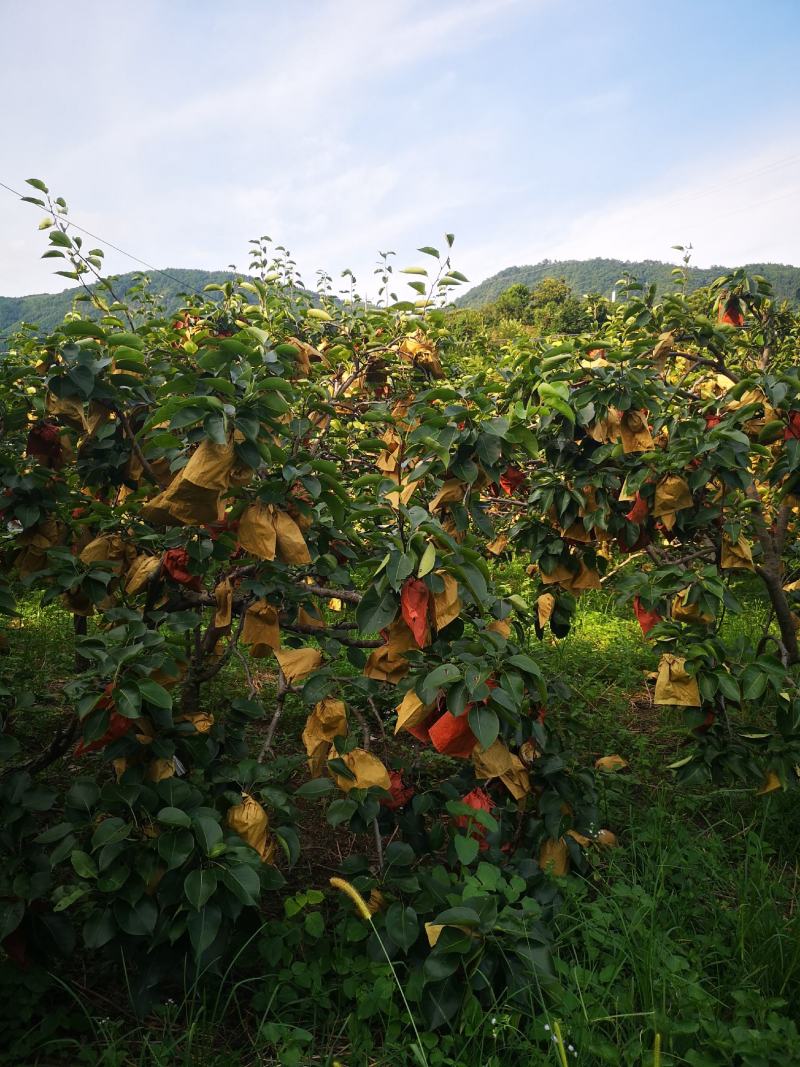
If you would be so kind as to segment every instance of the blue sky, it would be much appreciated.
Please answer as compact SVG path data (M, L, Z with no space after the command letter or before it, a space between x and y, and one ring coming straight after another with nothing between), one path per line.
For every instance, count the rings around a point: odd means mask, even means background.
M308 282L319 267L334 274L350 266L369 291L376 249L394 249L400 267L418 259L416 245L439 244L444 231L455 231L454 263L474 281L514 263L591 255L671 259L673 244L692 242L698 265L765 260L800 263L800 4L795 0L688 0L604 3L593 0L349 0L279 3L272 0L149 0L114 6L94 0L0 0L2 99L7 102L0 153L0 180L18 189L29 175L40 177L69 202L74 220L158 267L246 267L248 238L266 233L291 248ZM36 228L41 214L0 190L0 295L61 289ZM118 272L135 266L111 251L106 262Z

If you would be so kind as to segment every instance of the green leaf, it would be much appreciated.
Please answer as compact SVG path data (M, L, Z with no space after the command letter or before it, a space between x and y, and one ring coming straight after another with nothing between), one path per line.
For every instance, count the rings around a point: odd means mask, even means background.
M751 701L758 700L764 693L768 684L768 675L753 665L749 665L742 674L741 682L742 690L742 696L745 701Z
M466 866L472 863L477 857L479 850L479 842L477 838L464 836L459 834L454 839L454 845L456 853L460 862Z
M123 685L114 690L114 697L116 710L125 717L135 719L140 717L141 713L141 696L138 686L135 686L130 683L123 683Z
M737 703L740 702L741 696L739 686L735 679L727 673L723 671L719 671L716 675L720 692L726 699Z
M335 827L350 820L353 814L358 810L358 806L353 800L342 798L333 801L329 806L326 815L327 820L330 825Z
M96 851L106 845L123 841L130 835L131 827L120 818L112 817L103 820L92 836L92 850Z
M506 662L524 672L540 678L542 674L541 669L531 657L522 654L510 656Z
M81 897L86 895L89 890L82 886L75 886L59 897L58 902L53 905L53 912L66 911L70 904L75 904L76 901L80 901Z
M194 952L196 957L200 957L213 943L217 936L221 925L222 915L220 908L213 904L208 904L200 910L191 912L187 919L187 927Z
M215 871L207 869L198 869L190 872L184 880L184 894L191 905L196 909L201 909L217 888L217 875Z
M304 921L304 928L306 933L312 938L317 939L323 935L324 931L324 919L321 913L317 911L313 911L306 914Z
M97 877L97 867L91 856L80 850L74 850L69 857L73 868L80 877L88 879L93 879Z
M419 933L419 925L417 914L413 908L405 906L398 901L389 906L386 916L386 931L397 946L407 952L417 940Z
M163 686L150 679L145 679L138 683L139 692L146 701L156 707L167 710L172 708L172 696Z
M176 807L168 806L163 808L157 813L157 820L165 825L186 828L191 827L191 818L186 812Z
M421 683L417 683L417 692L424 704L430 703L434 700L439 689L461 680L462 676L460 669L454 664L445 662L426 675Z
M480 925L480 916L474 909L464 906L456 906L445 910L437 915L433 921L437 925L451 925L466 926L474 929Z
M45 183L41 180L37 178L29 178L25 180L27 184L46 194L50 191L49 190Z
M420 560L417 572L417 577L422 578L433 570L436 560L436 546L432 541L426 547Z
M195 840L191 833L185 829L159 834L157 846L159 855L164 861L169 871L179 867L191 856L195 849Z
M119 931L110 907L106 907L93 913L83 925L83 937L86 947L91 950L100 948L113 939Z
M221 877L222 882L229 891L243 904L247 906L253 906L257 904L260 896L261 886L258 874L252 867L243 864L236 867L223 870Z
M390 588L380 595L373 584L367 591L356 609L355 616L358 626L362 633L367 634L378 632L394 621L398 611L398 605L396 596Z
M196 838L207 854L209 854L216 844L222 841L223 835L222 829L220 823L208 816L195 816L194 821L194 830Z
M295 791L295 796L305 799L315 799L328 794L334 790L334 782L329 778L317 778L304 783Z
M470 728L484 750L489 748L499 736L499 720L497 714L491 709L482 705L475 705L468 711L468 719Z
M0 899L0 939L4 939L18 927L24 917L25 911L25 903L21 900Z

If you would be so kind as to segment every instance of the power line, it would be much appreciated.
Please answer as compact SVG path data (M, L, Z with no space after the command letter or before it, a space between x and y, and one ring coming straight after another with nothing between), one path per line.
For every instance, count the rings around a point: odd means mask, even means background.
M150 270L162 275L178 285L188 289L205 299L205 294L191 285L184 282L165 271L132 254L110 241L92 232L71 220L63 219L66 225L75 229L114 250ZM0 187L21 199L24 195L0 180Z

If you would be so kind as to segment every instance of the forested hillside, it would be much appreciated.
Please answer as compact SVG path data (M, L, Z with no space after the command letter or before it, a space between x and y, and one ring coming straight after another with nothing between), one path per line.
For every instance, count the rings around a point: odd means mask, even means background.
M609 296L622 275L627 272L646 283L655 283L661 293L673 287L672 271L675 265L651 260L635 261L601 258L584 260L544 260L537 264L509 267L478 284L455 302L461 307L480 307L493 302L512 285L520 283L531 288L545 277L563 278L578 295L593 293ZM749 274L763 275L770 281L778 298L800 302L800 268L784 264L759 263L746 265L744 269ZM730 267L712 266L707 268L690 267L688 271L691 289L710 284L717 277L728 272Z
M19 297L0 297L0 333L6 334L24 322L36 324L40 331L50 331L63 321L64 316L73 306L75 298L86 291L80 286L74 286L57 293L36 294ZM175 310L182 302L181 293L202 293L203 287L211 283L219 283L237 277L232 272L171 268L164 273L152 273L151 292L163 303L167 311ZM137 282L138 273L130 272L119 276L113 284L115 293L122 299ZM79 306L85 311L90 307L83 301Z
M625 271L646 283L655 282L661 292L671 288L673 265L657 261L627 261L615 259L596 258L587 260L544 260L537 264L510 267L484 280L455 302L458 306L478 308L493 302L511 286L520 283L532 288L545 277L562 277L576 294L598 293L608 297ZM73 306L76 297L85 291L80 287L71 287L59 293L34 294L20 297L0 297L0 334L7 334L24 322L36 324L41 331L53 330ZM151 291L163 304L167 312L174 310L183 302L182 293L201 293L206 284L223 282L237 276L231 272L170 268L164 274L152 273ZM748 264L745 268L749 274L763 274L772 284L778 298L800 302L800 268L781 264ZM689 267L690 288L696 288L708 284L730 268L715 266L707 268ZM113 287L118 296L124 297L136 283L139 274L131 272L119 276Z

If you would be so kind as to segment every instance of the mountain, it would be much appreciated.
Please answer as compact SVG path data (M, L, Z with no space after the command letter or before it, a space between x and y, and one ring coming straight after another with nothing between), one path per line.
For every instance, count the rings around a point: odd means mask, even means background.
M545 277L564 278L576 294L599 293L609 297L624 272L632 274L636 279L646 284L655 283L662 292L674 286L671 272L675 265L652 260L628 261L615 259L595 258L586 260L544 260L534 265L516 266L507 268L479 283L454 302L460 307L477 308L490 303L511 286L519 282L531 288ZM744 265L747 273L763 275L771 282L777 298L800 302L800 268L783 264L760 263ZM690 289L694 289L708 284L732 268L718 266L706 268L690 267L688 271Z
M50 332L63 320L64 314L72 309L74 298L84 291L81 286L68 288L59 293L30 295L19 297L0 297L0 335L6 335L23 322L34 324L43 332ZM229 272L171 268L162 273L152 273L150 290L165 307L167 314L183 304L180 294L193 292L202 294L203 286L212 283L221 283L241 276ZM127 273L115 277L112 283L115 293L121 298L136 282L136 274ZM91 308L87 302L81 302L77 306L84 313Z

